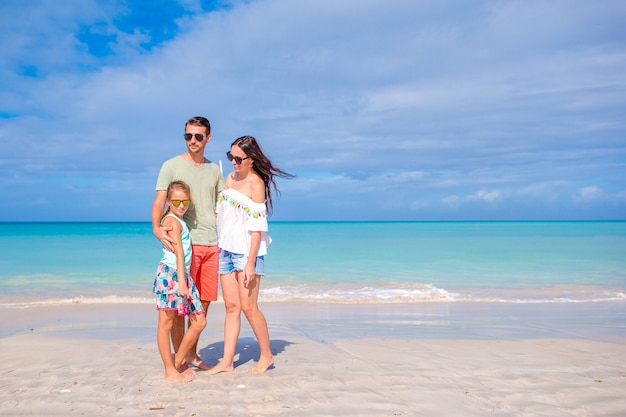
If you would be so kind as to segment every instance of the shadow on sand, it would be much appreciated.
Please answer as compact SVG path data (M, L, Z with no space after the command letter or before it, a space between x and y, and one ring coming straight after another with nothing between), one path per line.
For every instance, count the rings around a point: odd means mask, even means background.
M234 367L236 368L251 361L257 361L260 353L259 346L255 338L251 337L245 337L239 339L236 346ZM209 345L199 350L199 355L204 362L210 366L216 365L223 356L224 348L224 343L221 341ZM270 340L270 348L273 356L275 357L284 351L286 347L293 343L283 340Z

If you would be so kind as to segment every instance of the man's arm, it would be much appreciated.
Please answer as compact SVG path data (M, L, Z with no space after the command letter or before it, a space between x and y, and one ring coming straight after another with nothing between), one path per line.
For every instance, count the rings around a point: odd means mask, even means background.
M173 252L174 250L173 246L176 242L166 233L171 230L171 227L161 227L160 222L163 212L166 200L166 190L157 190L152 207L151 217L153 233L155 237L159 240L166 249Z

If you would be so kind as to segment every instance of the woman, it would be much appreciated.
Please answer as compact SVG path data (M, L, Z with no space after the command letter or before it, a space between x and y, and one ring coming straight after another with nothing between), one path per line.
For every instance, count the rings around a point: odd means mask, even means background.
M273 361L266 319L258 307L258 297L261 278L264 274L264 257L271 242L268 232L267 217L272 208L272 199L271 188L278 192L274 177L292 178L293 176L275 167L263 153L254 137L244 135L233 142L227 156L233 165L233 171L226 179L225 189L218 195L217 213L218 245L220 249L219 268L220 280L226 311L224 327L224 357L209 373L233 372L235 350L240 331L242 310L252 328L260 347L260 358L256 365L250 372L263 373L273 365Z

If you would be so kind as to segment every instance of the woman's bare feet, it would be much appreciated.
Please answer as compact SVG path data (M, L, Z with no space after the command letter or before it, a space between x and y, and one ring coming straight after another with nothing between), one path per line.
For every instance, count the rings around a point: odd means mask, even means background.
M226 361L222 360L218 364L211 368L208 372L209 375L214 375L220 373L224 373L233 372L234 370L234 365L232 361L231 360L228 364Z
M263 373L267 371L274 363L274 359L272 355L268 358L260 358L255 367L249 370L248 372L251 373Z

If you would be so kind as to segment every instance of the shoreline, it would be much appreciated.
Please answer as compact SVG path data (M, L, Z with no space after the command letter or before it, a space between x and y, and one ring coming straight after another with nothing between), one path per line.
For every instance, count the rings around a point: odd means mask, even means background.
M266 317L271 331L281 333L284 329L308 334L315 339L386 337L402 339L502 339L577 338L616 343L626 342L626 300L601 302L514 304L510 303L454 302L337 304L339 303L261 302L260 306ZM151 338L156 328L156 312L152 303L110 304L69 303L65 304L47 304L0 308L0 338L37 331L62 335L67 330L86 338L107 336L122 340L128 337ZM210 306L207 317L207 328L202 335L213 333L220 337L224 315L224 303L220 299ZM243 319L242 334L247 330Z
M258 298L265 304L356 304L373 305L386 304L397 305L441 303L516 304L568 304L618 302L626 302L626 290L621 286L570 284L553 284L549 285L512 288L492 288L488 287L472 288L451 287L443 288L429 284L394 282L384 284L366 283L346 283L330 285L324 284L288 284L275 281L267 281ZM71 290L52 291L48 288L45 296L36 297L28 296L24 293L5 293L0 296L0 310L14 308L35 308L45 306L83 304L121 305L128 304L153 304L154 294L147 292L143 281L141 285L128 285L123 293L119 293L119 285L115 287L75 288ZM219 295L217 302L223 302Z
M95 305L83 304L4 309L0 321L0 416L72 416L77 415L173 416L237 415L246 416L323 416L334 415L368 417L441 415L484 416L618 416L624 414L623 394L626 390L626 302L532 305L453 303L355 305L302 303L261 303L261 308L267 317L275 366L263 375L246 374L258 358L258 346L244 319L239 340L234 373L209 376L200 372L189 385L165 382L155 339L157 313L152 305ZM199 352L204 361L214 366L223 351L222 337L223 303L216 303L209 308L207 327L200 337Z

